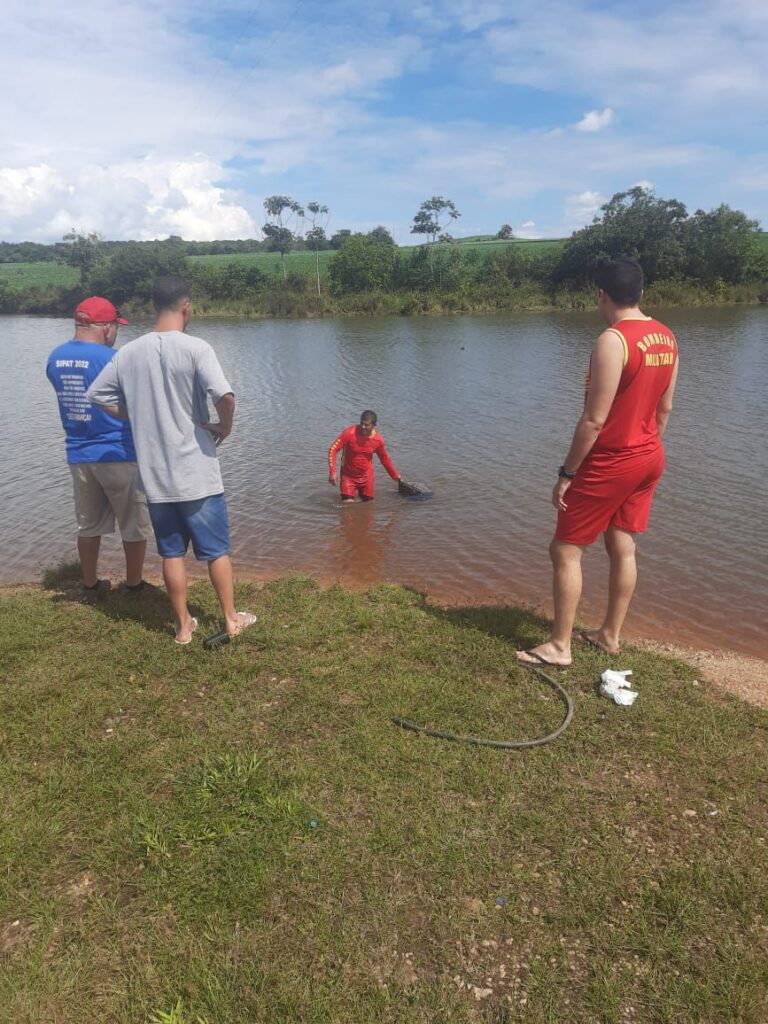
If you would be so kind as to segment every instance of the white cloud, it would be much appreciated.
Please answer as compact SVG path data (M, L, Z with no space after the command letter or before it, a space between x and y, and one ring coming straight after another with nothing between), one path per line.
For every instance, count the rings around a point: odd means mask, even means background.
M468 31L474 31L486 25L499 21L505 20L509 15L509 9L507 4L490 0L464 0L455 5L456 14L462 27Z
M752 193L763 194L768 198L768 153L756 153L747 160L742 162L733 177L734 183ZM765 222L762 227L765 228Z
M588 132L597 132L608 126L614 120L614 112L609 106L601 111L595 110L590 111L574 126L577 131Z
M591 222L607 199L598 192L588 190L581 193L567 197L565 210L567 223L572 228L581 227Z
M189 238L201 239L254 237L258 231L249 213L238 201L234 193L215 184L225 174L221 167L202 158L185 161L163 161L147 158L142 160L121 162L108 167L88 165L66 173L44 164L25 168L0 168L0 237L34 240L57 239L73 228L85 231L98 231L110 238L151 239L176 234Z
M691 0L684 4L667 4L655 10L629 13L617 7L596 11L589 0L551 0L546 5L534 0L517 0L514 23L489 26L484 37L499 80L534 86L545 91L595 95L612 108L652 111L656 124L683 112L711 119L714 108L729 112L730 117L749 117L749 111L734 108L735 101L754 110L762 110L766 86L765 52L768 45L768 9L762 0ZM621 53L620 65L605 56Z
M254 235L262 221L261 196L279 191L330 204L333 225L387 223L409 240L407 219L427 195L444 193L462 208L461 233L485 232L504 216L536 218L528 230L551 236L590 221L601 200L635 181L699 205L738 204L746 192L765 208L766 157L754 151L767 87L768 5L759 0L694 0L643 10L585 0L476 0L419 0L415 11L404 1L334 0L324 5L302 5L292 23L279 0L165 0L83 0L68 6L49 0L6 0L0 61L15 90L0 91L0 237L54 239L73 226L97 229L112 237ZM465 84L479 95L469 119L450 121L452 91ZM749 148L739 153L723 139L739 125ZM508 88L507 83L538 88L534 127L526 92ZM228 37L219 27L236 19L243 31ZM423 101L445 87L445 104ZM621 74L606 55L622 53ZM574 112L589 112L574 126Z
M289 73L264 65L264 35L254 23L250 34L259 42L252 62L237 66L214 56L204 33L194 33L185 25L193 0L172 0L160 6L152 0L135 0L127 7L116 0L85 0L65 8L53 0L8 0L0 58L6 77L15 83L14 95L0 91L0 117L4 125L0 154L0 181L6 188L0 199L0 237L54 239L74 225L116 238L144 238L173 233L195 238L255 236L262 219L259 196L247 201L234 190L230 162L247 160L266 177L326 159L337 136L365 127L365 107L382 83L397 77L421 51L421 42L413 36L390 35L386 45L359 45L337 60L338 47L329 42L322 61L293 63ZM277 32L267 35L270 56L283 60L293 41L280 17ZM249 40L233 40L230 49L246 51ZM125 47L127 38L141 40L140 45Z
M537 231L535 221L531 220L526 220L514 233L516 238L533 240L540 238L541 234Z

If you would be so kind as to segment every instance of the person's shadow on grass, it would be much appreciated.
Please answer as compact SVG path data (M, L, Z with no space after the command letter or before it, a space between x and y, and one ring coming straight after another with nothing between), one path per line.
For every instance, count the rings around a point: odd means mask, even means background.
M56 604L74 602L92 607L94 611L117 621L129 619L138 623L149 631L172 637L174 633L173 615L166 591L162 588L149 584L140 591L135 593L128 590L122 585L115 586L108 590L99 591L92 596L83 591L79 562L62 564L43 573L42 588L54 593L53 600ZM210 615L208 610L196 598L193 585L190 591L190 613L199 621L203 631L214 631L220 628L220 619Z
M548 635L551 624L548 619L531 608L504 605L444 607L432 605L425 602L424 608L429 614L455 625L482 630L491 636L502 638L508 642L512 649L527 649L541 642L543 637Z

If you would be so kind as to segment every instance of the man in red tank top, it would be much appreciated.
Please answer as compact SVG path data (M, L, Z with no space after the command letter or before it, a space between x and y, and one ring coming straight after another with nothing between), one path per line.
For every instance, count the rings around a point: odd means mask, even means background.
M653 494L664 468L664 449L661 440L670 415L678 370L677 340L667 326L643 314L638 306L643 290L643 271L635 259L622 257L606 262L597 273L599 311L609 326L598 338L591 355L584 409L551 497L559 516L550 554L554 569L554 621L549 641L516 655L525 664L548 664L566 668L571 662L571 637L582 586L581 560L583 551L603 533L610 564L608 606L602 625L596 630L582 634L583 639L610 654L618 654L620 634L636 584L635 535L647 529Z
M340 450L342 454L341 479L340 489L342 502L353 502L359 492L362 501L373 501L375 481L373 462L373 455L376 454L389 475L396 481L400 481L400 476L393 464L386 450L383 437L376 430L377 416L373 410L365 410L361 415L360 424L347 427L334 441L328 451L329 482L332 486L336 486L336 460Z

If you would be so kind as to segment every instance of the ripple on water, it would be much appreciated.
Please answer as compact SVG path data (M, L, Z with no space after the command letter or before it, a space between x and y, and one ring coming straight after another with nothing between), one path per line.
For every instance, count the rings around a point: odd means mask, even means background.
M449 600L521 600L549 606L550 574L547 548L555 520L549 497L556 468L564 456L581 407L589 347L599 327L596 315L512 314L495 316L290 322L211 321L193 328L213 343L237 394L236 430L221 449L238 568L268 575L291 569L360 585L379 579L399 580ZM768 370L763 354L767 317L764 309L670 311L668 319L679 338L683 355L680 388L668 437L668 470L659 488L649 535L639 543L640 581L630 621L635 632L765 654L762 636L767 594L762 524L768 504L768 458L762 425ZM41 567L75 555L71 489L54 397L42 371L50 348L69 337L70 322L32 318L2 318L9 386L22 412L5 427L0 469L0 540L3 581L27 578ZM344 509L327 483L326 448L342 428L356 421L363 408L375 408L394 463L406 477L431 482L436 497L425 503L403 502L380 467L375 504ZM586 557L583 618L598 616L604 598L606 558L599 546ZM104 566L120 569L119 538L105 540ZM120 331L126 341L145 328L135 324Z

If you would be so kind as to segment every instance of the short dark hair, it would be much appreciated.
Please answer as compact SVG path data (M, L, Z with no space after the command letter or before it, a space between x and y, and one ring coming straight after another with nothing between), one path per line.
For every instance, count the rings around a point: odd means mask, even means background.
M625 256L621 256L605 261L599 265L595 273L595 282L618 306L632 306L638 303L642 295L644 284L643 270L636 259Z
M191 290L189 284L184 278L174 275L165 275L157 278L154 282L152 294L153 304L157 312L172 309L176 309L181 302L191 298Z
M377 423L377 415L374 411L370 410L364 410L361 414L360 418L360 422L366 421L370 422L374 425L378 424Z

